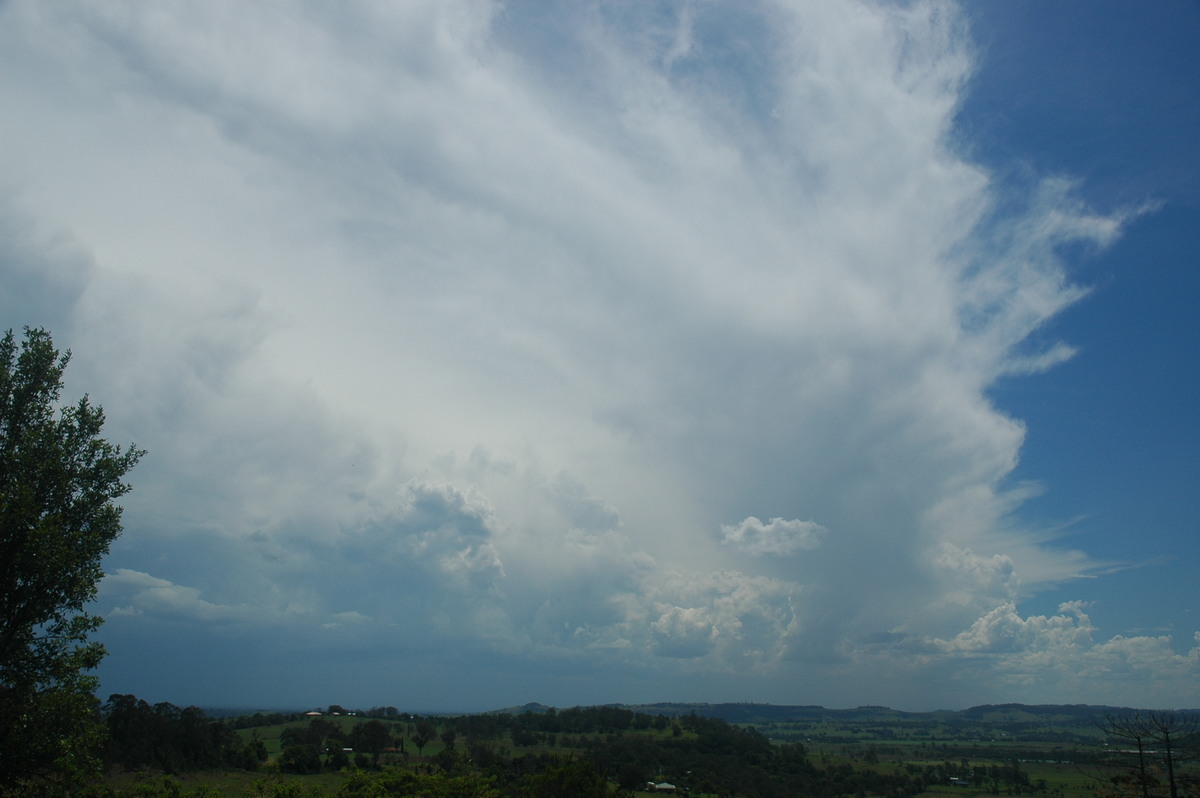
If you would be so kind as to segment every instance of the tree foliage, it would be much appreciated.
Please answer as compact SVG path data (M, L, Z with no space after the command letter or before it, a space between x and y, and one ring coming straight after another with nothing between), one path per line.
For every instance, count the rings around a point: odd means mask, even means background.
M416 732L413 736L414 744L417 746L419 755L423 755L424 748L435 738L437 731L434 725L426 721L422 721L417 724Z
M71 353L59 353L45 329L27 329L20 345L10 329L0 341L0 793L33 790L33 785L71 781L96 767L94 753L104 734L95 697L96 679L85 672L94 669L105 654L102 645L87 640L102 620L83 611L94 597L102 574L100 561L121 529L121 509L114 501L130 489L122 479L144 453L135 447L119 448L101 438L105 413L85 396L73 405L60 406L63 374Z
M266 745L254 734L244 741L229 724L210 718L200 709L193 706L182 708L166 702L152 705L132 695L113 694L105 704L103 713L109 734L104 756L105 764L133 771L149 767L171 774L176 774L205 769L232 768L256 770L267 757Z
M279 761L281 771L288 773L305 774L319 773L322 768L319 751L315 745L309 744L295 744L289 746L282 751Z
M391 733L387 725L376 719L354 726L347 740L350 746L356 751L368 754L372 757L372 763L377 766L382 752L392 744L392 738Z

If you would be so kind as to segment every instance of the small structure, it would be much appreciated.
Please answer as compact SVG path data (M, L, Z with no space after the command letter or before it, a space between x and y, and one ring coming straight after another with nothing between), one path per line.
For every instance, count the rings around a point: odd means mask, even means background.
M677 791L677 787L671 783L663 782L659 783L647 782L645 787L646 791L655 792L673 793Z

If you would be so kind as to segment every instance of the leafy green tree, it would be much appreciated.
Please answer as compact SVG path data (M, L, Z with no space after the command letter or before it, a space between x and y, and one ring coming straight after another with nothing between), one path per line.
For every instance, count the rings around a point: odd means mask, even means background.
M573 796L573 798L613 798L617 793L603 776L595 768L591 763L583 760L567 760L558 762L522 780L518 791L520 795L530 798L557 798L561 796Z
M413 740L418 749L418 755L422 757L424 748L436 737L436 728L431 724L425 721L422 721L417 724L416 732L413 736Z
M130 489L123 479L144 452L112 446L100 436L105 414L85 396L72 406L60 406L62 377L71 353L59 353L45 329L27 329L20 345L10 329L0 340L0 793L33 791L38 784L67 786L97 768L95 753L104 736L94 692L98 681L86 672L96 668L105 653L101 644L87 640L102 620L83 611L95 596L102 573L99 562L121 530L121 509L114 501Z
M317 746L309 744L298 744L289 746L282 751L279 761L280 770L287 773L306 774L320 773L322 767Z
M245 742L238 754L234 764L238 767L247 770L257 770L259 766L267 760L268 754L265 744L258 736L257 732L252 732L251 738Z
M385 770L370 772L358 771L349 774L336 795L357 798L381 798L385 796L411 796L415 798L501 798L502 794L496 790L492 780L477 774L448 775L444 774L422 774L399 770Z
M331 748L327 753L326 766L329 770L339 771L350 767L350 758L341 747L335 749Z
M384 749L390 746L392 741L390 732L386 724L378 720L371 720L355 726L347 740L356 751L372 756L371 762L372 766L378 766L380 756Z

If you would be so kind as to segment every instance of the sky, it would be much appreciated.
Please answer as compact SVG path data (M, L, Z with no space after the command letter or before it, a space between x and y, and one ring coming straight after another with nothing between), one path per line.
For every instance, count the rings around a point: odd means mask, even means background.
M1086 703L1171 708L1200 707L1200 479L1196 302L1200 294L1200 6L1193 2L721 2L717 0L302 2L6 2L0 13L0 329L44 326L73 356L64 397L88 395L107 410L106 437L145 448L93 609L104 617L101 692L212 707L395 706L406 711L479 711L534 701L559 706L689 700L953 709L988 703Z

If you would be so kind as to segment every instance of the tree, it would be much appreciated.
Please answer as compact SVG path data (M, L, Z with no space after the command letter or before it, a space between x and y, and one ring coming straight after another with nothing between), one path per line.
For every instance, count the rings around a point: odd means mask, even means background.
M1123 788L1147 798L1160 789L1164 781L1170 798L1178 798L1181 779L1177 768L1180 763L1195 756L1195 750L1200 739L1200 718L1191 713L1153 710L1145 711L1135 710L1118 715L1107 714L1099 725L1100 729L1109 736L1132 748L1126 749L1132 761L1124 764L1123 772L1111 778L1110 782L1119 790Z
M374 719L354 726L348 741L355 751L371 755L373 766L378 766L380 756L384 749L390 746L392 741L390 731L382 721Z
M612 798L616 792L593 764L582 760L567 760L558 762L524 778L521 784L521 794L533 798L556 798L560 796L572 796L576 798Z
M98 765L94 753L103 739L94 677L85 673L97 666L105 653L102 645L87 638L103 622L83 609L95 597L102 574L100 561L121 530L121 509L114 501L130 489L122 479L144 453L132 445L123 451L100 437L105 414L85 396L72 406L59 406L62 378L71 353L59 353L46 330L27 328L19 346L11 330L0 341L0 793L32 790L32 784L66 784L91 772Z
M436 734L436 728L431 724L425 721L422 721L417 724L416 732L413 737L414 744L418 747L418 755L423 757L423 750L426 745L433 740Z
M321 764L317 747L310 744L297 744L289 746L282 751L279 761L280 770L285 773L308 774L320 773L321 769Z

